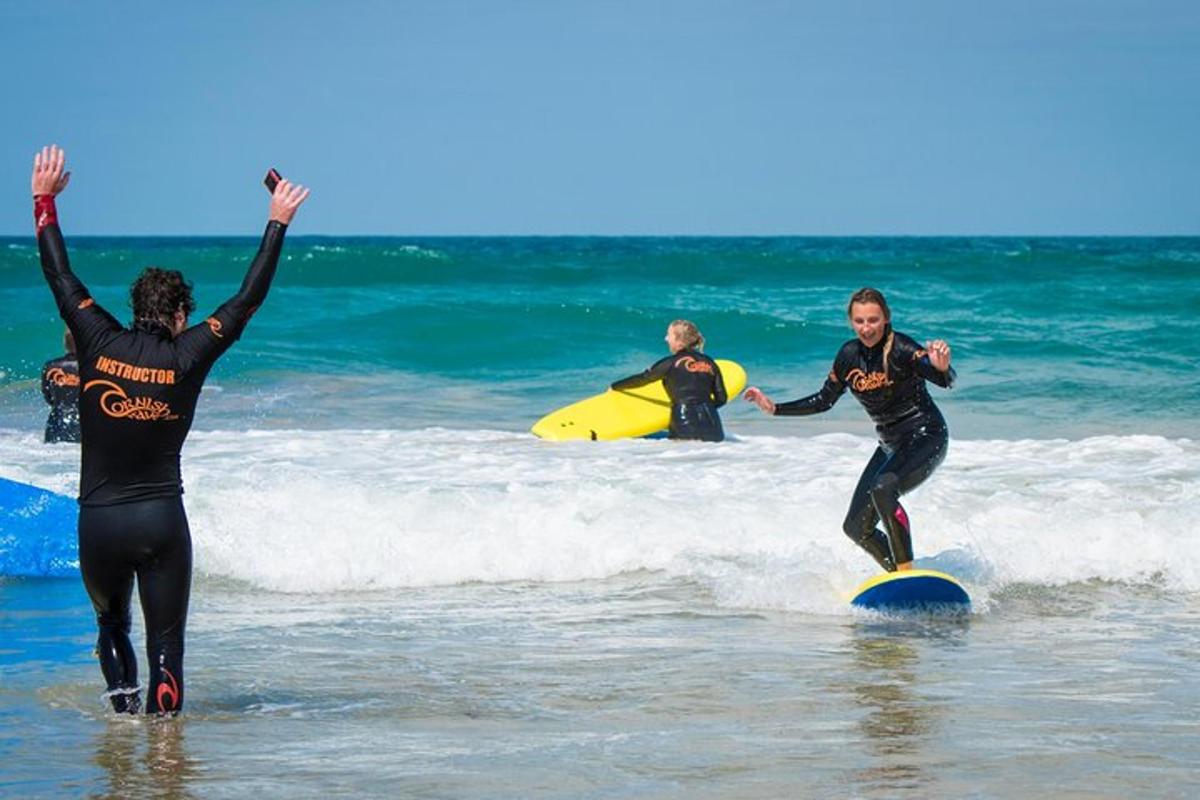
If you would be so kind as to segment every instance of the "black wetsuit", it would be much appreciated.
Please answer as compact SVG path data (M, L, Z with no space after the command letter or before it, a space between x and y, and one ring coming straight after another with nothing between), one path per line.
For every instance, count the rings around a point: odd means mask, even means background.
M268 224L258 252L238 292L204 321L173 337L165 325L142 320L127 330L96 303L71 269L52 205L43 196L37 202L38 240L44 275L55 297L60 313L75 338L80 367L81 465L79 548L82 577L98 617L100 663L116 711L138 711L137 663L129 640L131 596L135 574L145 620L150 674L146 703L147 712L176 712L182 707L184 634L190 590L191 540L181 497L180 450L191 425L202 384L216 359L235 342L267 293L276 268L286 228L274 220Z
M45 363L41 375L41 388L44 399L51 407L45 426L44 441L48 443L57 442L80 442L80 428L78 404L80 385L78 362L74 354L68 353Z
M719 442L725 437L717 409L727 403L727 394L720 369L714 360L697 350L685 349L659 360L643 372L615 382L610 387L615 390L633 389L661 380L672 403L669 436L673 439L686 439Z
M776 406L775 415L808 415L824 412L833 406L848 387L875 423L880 444L858 481L844 524L844 532L889 571L913 559L909 519L898 498L924 481L945 458L949 429L925 387L926 380L948 389L956 378L953 368L943 373L931 364L926 351L915 340L888 327L878 344L869 348L856 339L844 343L822 389L813 395ZM882 519L887 534L875 527Z

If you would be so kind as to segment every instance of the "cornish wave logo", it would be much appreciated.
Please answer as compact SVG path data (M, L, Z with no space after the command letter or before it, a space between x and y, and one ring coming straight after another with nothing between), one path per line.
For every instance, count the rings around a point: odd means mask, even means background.
M58 367L54 367L47 372L47 380L57 386L77 386L81 383L78 375L67 372Z
M108 387L100 396L99 405L102 411L110 417L121 419L131 419L139 421L169 421L178 419L177 415L172 414L170 407L167 403L148 397L129 397L123 388L113 382L104 380L93 380L84 385L84 393L95 387Z
M709 362L698 359L691 356L686 356L679 359L675 362L675 366L681 366L689 372L696 373L700 373L713 374L713 367Z
M867 373L861 369L856 368L847 373L847 381L853 391L861 393L877 390L883 387L892 385L892 382L885 373L879 372Z

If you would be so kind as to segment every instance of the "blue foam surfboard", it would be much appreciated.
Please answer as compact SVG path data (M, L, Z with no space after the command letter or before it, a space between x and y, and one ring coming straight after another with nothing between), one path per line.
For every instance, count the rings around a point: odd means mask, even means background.
M77 534L78 507L75 499L24 483L0 478L0 576L25 577L61 577L77 575L79 568Z
M964 587L953 576L933 570L916 569L888 573L869 579L857 588L851 600L852 606L881 611L945 611L962 613L970 609L970 598Z

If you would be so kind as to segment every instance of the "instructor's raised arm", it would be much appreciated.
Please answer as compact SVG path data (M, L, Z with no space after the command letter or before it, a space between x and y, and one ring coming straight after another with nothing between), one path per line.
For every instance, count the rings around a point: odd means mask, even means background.
M34 157L31 181L38 246L43 275L53 294L61 316L74 336L77 346L83 350L87 348L95 336L103 331L120 328L119 323L95 303L87 289L71 269L65 244L58 222L55 197L65 189L70 180L70 173L65 170L65 152L55 144L43 147Z
M249 318L266 297L281 253L285 230L292 221L297 211L310 194L309 189L281 178L272 193L269 210L269 220L258 252L249 269L237 294L222 307L233 316L227 321L232 323L237 337Z
M281 178L273 191L270 202L268 222L259 247L238 291L207 318L204 325L198 325L184 332L176 341L177 347L185 363L195 363L214 360L239 338L253 314L264 301L273 280L281 253L287 227L292 221L297 211L310 194L309 189Z

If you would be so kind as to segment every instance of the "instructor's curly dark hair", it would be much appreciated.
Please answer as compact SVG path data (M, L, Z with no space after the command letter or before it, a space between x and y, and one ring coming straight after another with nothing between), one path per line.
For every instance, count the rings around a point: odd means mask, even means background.
M130 288L130 302L135 320L149 320L161 322L169 327L172 325L176 311L181 310L189 316L196 308L192 293L192 284L184 279L182 273L176 270L167 270L155 267L146 267Z

